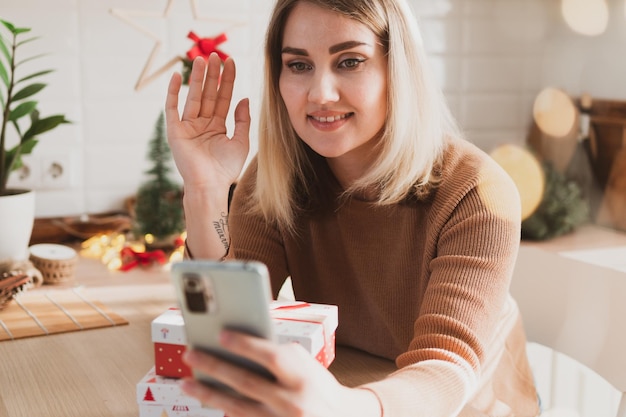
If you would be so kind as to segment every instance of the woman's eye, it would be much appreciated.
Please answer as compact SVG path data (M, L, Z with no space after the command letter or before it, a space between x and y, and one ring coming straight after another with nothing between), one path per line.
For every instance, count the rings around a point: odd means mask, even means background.
M304 72L310 69L312 67L311 66L303 62L292 62L287 64L287 67L293 71L294 72Z
M350 69L354 69L360 66L365 60L360 58L350 58L344 60L340 62L339 66L343 68Z

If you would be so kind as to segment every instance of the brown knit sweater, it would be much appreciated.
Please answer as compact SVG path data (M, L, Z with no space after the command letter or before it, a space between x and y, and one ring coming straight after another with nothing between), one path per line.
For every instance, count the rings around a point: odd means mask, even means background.
M379 397L385 417L494 416L534 416L539 414L535 389L526 356L524 334L516 304L509 295L509 286L520 240L520 205L518 191L508 176L491 158L469 142L459 140L450 142L445 154L442 182L427 201L411 201L381 208L355 198L343 201L321 215L301 215L297 220L298 236L284 235L258 217L241 211L255 183L256 161L251 164L235 191L230 214L231 250L229 257L260 260L268 266L275 296L290 275L296 299L340 306L337 343L395 360L399 369L385 379L364 385Z

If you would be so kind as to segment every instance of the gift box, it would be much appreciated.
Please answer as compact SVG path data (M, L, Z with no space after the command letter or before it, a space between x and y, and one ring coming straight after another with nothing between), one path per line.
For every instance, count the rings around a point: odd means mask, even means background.
M175 308L170 308L152 321L151 326L151 333L154 350L154 358L156 374L162 376L177 378L187 377L193 375L190 369L182 360L182 356L186 349L186 340L183 317L179 309Z
M148 372L136 385L137 404L139 405L140 417L224 417L224 412L220 410L203 406L200 401L183 393L179 386L178 379L165 377L156 374L154 366Z
M270 307L270 314L274 323L274 331L279 343L299 343L308 351L315 356L317 360L326 367L330 366L335 357L335 332L338 325L338 309L336 305L319 304L300 302L293 302L273 301Z
M299 343L321 363L327 368L335 358L335 331L338 325L338 311L337 306L302 302L295 302L273 301L270 306L270 313L274 326L274 331L278 343ZM182 362L182 355L186 348L186 341L183 316L178 308L170 308L152 321L151 334L154 347L155 371L157 375L174 378L178 378L192 375L191 370Z
M183 406L155 405L139 405L139 417L224 417L224 414L221 410L204 408L203 407Z

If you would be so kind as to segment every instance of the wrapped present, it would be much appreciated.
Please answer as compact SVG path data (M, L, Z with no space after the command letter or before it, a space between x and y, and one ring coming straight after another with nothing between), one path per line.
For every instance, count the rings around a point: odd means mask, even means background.
M308 351L315 356L317 360L326 367L330 366L335 357L335 332L338 325L338 308L334 305L294 302L272 301L270 308L270 312L274 325L275 334L279 343L299 343Z
M190 369L182 360L182 356L186 349L186 340L183 317L179 309L175 308L170 308L152 321L151 328L151 334L154 347L154 357L156 374L162 376L177 378L185 377L193 375Z
M182 361L182 356L186 349L185 345L158 343L154 342L154 349L155 365L158 375L176 378L180 378L192 375L191 369Z
M327 368L335 358L335 331L338 325L338 311L337 306L302 302L295 302L273 301L270 306L270 313L274 326L274 330L278 343L299 343L321 363ZM184 328L184 321L180 310L176 308L171 308L153 320L151 328L152 339L154 346L155 368L157 375L167 377L178 378L192 375L191 369L182 362L182 355L186 348L186 338Z
M139 405L139 417L224 417L224 413L220 410L194 406L146 405Z
M156 374L155 367L152 367L142 379L136 384L137 404L142 405L196 406L200 407L202 404L196 398L187 396L183 393L179 385L179 380L175 378L164 377Z
M224 412L217 409L204 406L196 398L188 396L181 391L177 378L170 378L157 375L153 366L147 373L136 385L136 393L141 417L224 417Z

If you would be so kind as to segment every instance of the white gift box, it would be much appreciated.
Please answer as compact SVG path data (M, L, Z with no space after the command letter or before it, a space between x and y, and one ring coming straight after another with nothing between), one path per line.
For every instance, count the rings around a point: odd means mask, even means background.
M141 417L225 417L221 410L203 407L199 400L185 395L179 387L178 377L190 375L191 371L182 362L181 356L186 347L186 338L183 319L179 308L170 308L153 320L151 326L151 335L155 350L155 364L137 384L136 389L137 401ZM311 303L272 301L270 308L270 313L278 343L299 343L321 363L328 368L335 356L335 332L338 325L338 306Z
M181 313L178 308L170 308L153 320L151 324L151 337L153 342L180 345L186 345L186 338L184 326L184 321Z
M184 321L180 310L176 308L170 308L153 320L151 324L151 337L154 348L154 359L156 374L162 376L177 378L191 376L192 373L188 366L182 361L182 356L186 349L186 338L184 326Z
M224 417L224 412L220 410L195 406L162 405L139 405L139 417Z
M179 385L179 379L164 377L156 374L153 366L142 379L137 383L136 388L137 403L141 406L144 405L161 405L187 407L202 407L201 402L195 398L184 394Z
M335 331L338 325L338 311L337 306L302 302L291 302L273 301L270 306L270 313L274 326L274 331L278 343L299 343L321 363L327 368L335 358ZM151 324L151 337L154 347L155 371L157 375L174 378L178 378L191 375L191 371L182 361L182 355L186 348L186 339L183 316L178 308L170 308L153 320Z
M319 304L300 302L287 302L273 301L270 307L270 312L274 325L274 330L279 343L299 343L321 363L327 368L335 358L335 332L338 325L338 308L334 305Z

